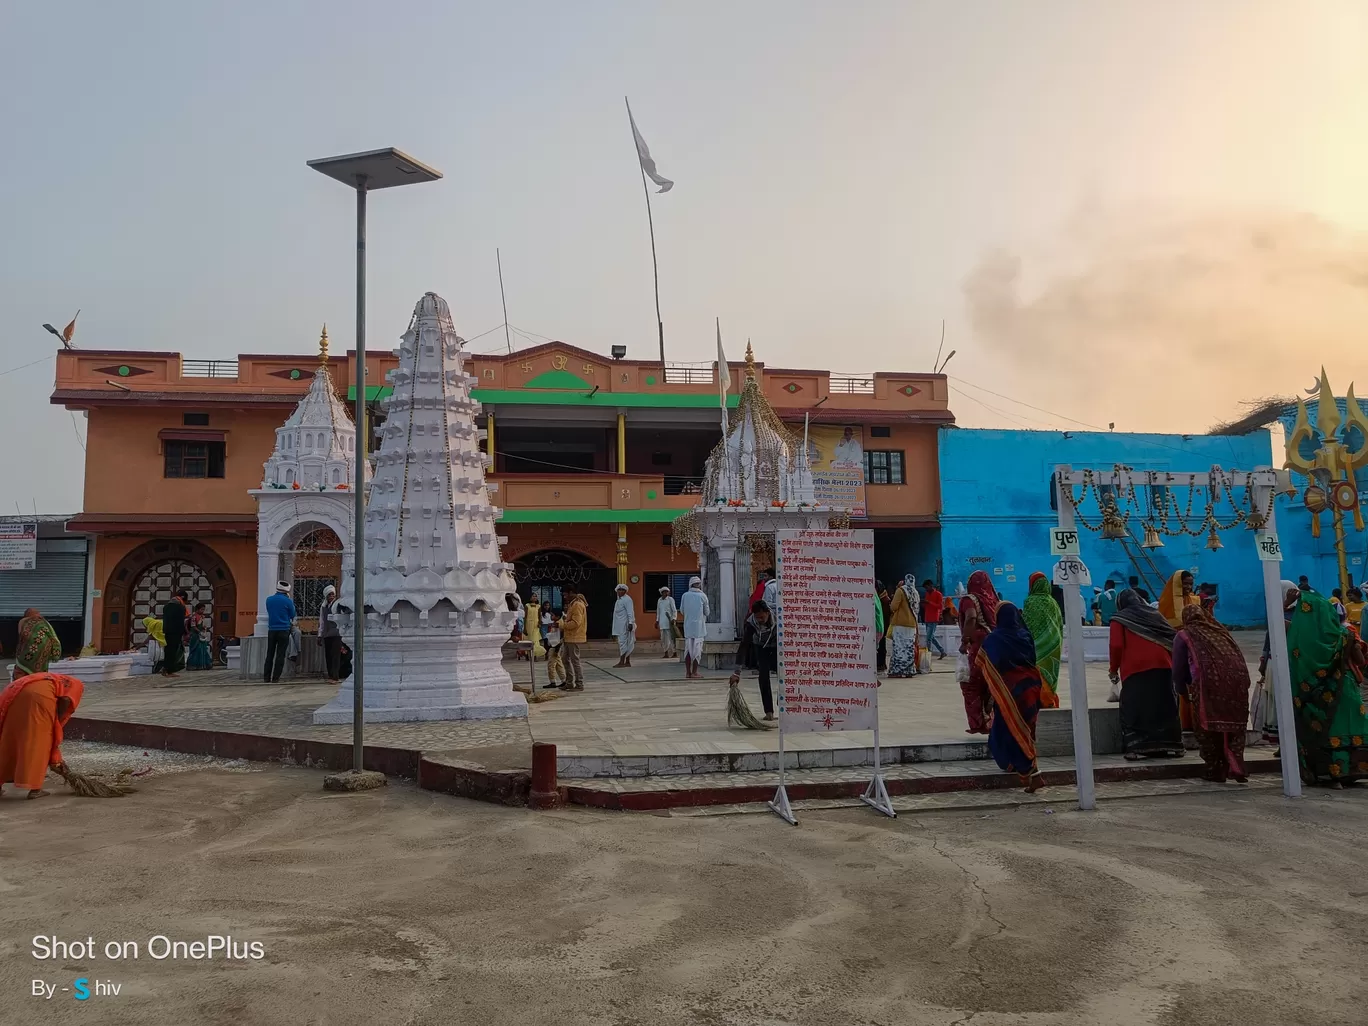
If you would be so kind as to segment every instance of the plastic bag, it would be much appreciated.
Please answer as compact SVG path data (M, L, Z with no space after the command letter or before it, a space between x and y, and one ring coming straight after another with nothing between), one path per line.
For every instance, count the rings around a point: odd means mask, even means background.
M929 650L922 650L920 656L919 671L924 674L929 674L932 670L932 664Z
M1110 703L1119 703L1121 700L1121 684L1119 680L1112 680L1110 692L1107 701Z
M970 678L970 668L967 654L960 652L957 656L955 672L955 678L957 682L962 683L968 682Z

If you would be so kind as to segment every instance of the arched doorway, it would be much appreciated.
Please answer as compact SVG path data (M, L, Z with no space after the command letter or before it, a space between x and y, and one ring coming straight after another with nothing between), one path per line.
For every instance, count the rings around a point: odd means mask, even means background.
M580 553L563 549L531 551L514 560L514 576L524 601L533 593L552 609L564 609L563 587L570 584L584 594L588 605L587 634L588 638L607 638L611 632L612 611L615 600L616 570Z
M281 542L279 579L291 583L291 594L299 615L299 627L306 632L317 629L317 612L321 608L324 589L330 584L342 591L343 547L341 540L333 529L315 522L305 522L288 531Z
M127 554L114 569L104 591L104 607L100 646L102 652L117 652L146 643L147 636L141 621L146 616L160 614L162 608L177 590L186 590L192 608L196 603L204 602L210 611L214 635L232 635L236 621L236 586L228 564L213 550L200 542L185 540L156 540L139 546Z

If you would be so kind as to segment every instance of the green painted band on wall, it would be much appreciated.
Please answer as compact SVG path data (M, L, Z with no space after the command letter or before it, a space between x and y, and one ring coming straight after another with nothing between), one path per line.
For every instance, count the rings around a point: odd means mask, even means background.
M505 405L571 405L605 407L648 408L718 408L718 397L714 394L681 394L626 392L599 392L592 395L573 391L562 392L482 389L477 388L471 391L471 396L482 403ZM739 404L739 395L728 395L727 404L731 409Z
M518 509L505 511L498 523L607 523L611 522L634 523L669 523L687 511L679 509L649 509L627 510L591 509Z
M368 402L374 401L392 394L393 390L392 386L368 386L366 388L366 398ZM347 397L348 401L354 401L356 397L356 390L354 385L348 387Z
M481 389L471 391L472 398L485 404L555 406L566 405L611 408L717 408L718 399L714 394L624 393L601 392L591 395L575 391L561 392ZM392 394L392 386L366 386L367 401L374 401ZM727 398L727 408L737 407L740 396L730 394ZM355 386L349 386L347 396L349 401L355 401Z

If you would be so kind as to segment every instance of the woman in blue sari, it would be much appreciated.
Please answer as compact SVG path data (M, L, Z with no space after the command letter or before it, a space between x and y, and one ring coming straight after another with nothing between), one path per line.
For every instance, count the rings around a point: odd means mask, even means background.
M1045 785L1037 766L1035 740L1036 722L1041 703L1042 678L1037 665L1035 643L1017 607L1004 601L998 608L995 628L984 638L976 658L992 698L993 714L988 743L991 754L1003 770L1017 772L1027 793L1034 793Z
M207 614L205 603L198 603L195 607L193 614L188 618L186 632L188 644L188 655L186 665L188 670L204 670L211 669L213 664L210 643L211 622Z

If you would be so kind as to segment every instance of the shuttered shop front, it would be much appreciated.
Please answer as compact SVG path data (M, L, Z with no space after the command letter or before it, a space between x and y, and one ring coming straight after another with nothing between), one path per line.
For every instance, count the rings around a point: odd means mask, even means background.
M85 610L87 574L87 543L85 539L48 539L38 538L35 569L0 571L0 618L21 617L28 607L37 608L46 618L82 618Z

